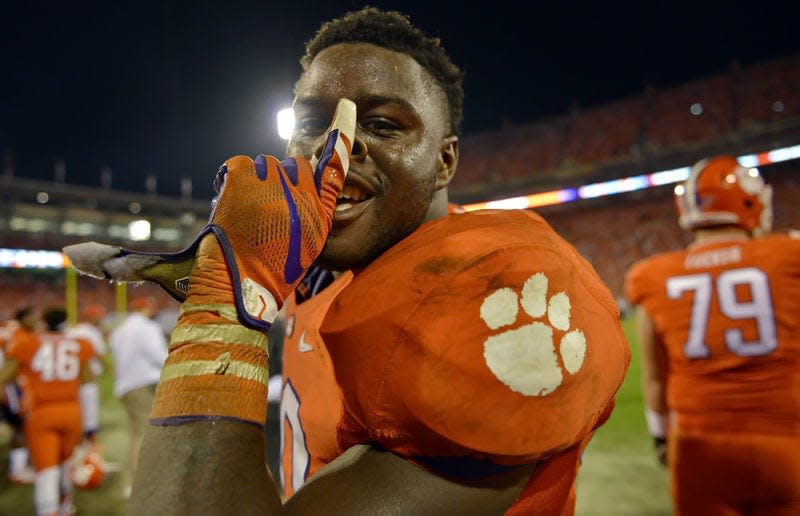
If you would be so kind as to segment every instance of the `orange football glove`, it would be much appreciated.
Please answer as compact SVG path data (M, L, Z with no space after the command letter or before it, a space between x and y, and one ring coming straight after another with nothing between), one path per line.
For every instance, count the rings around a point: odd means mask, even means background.
M286 297L300 281L308 268L321 252L332 224L332 214L348 168L355 121L355 106L348 100L341 100L326 145L315 168L304 158L289 158L281 162L271 156L260 155L254 160L244 156L237 156L226 161L217 174L214 185L219 194L214 200L209 226L200 234L214 233L223 255L217 254L217 244L200 244L196 258L208 256L211 260L206 264L195 264L189 284L189 293L203 298L212 297L220 285L219 274L226 268L234 290L236 306L243 324L258 329L268 329ZM204 289L192 288L200 279Z
M152 424L169 425L198 419L233 418L263 425L266 419L267 357L266 333L283 303L322 250L332 224L332 214L347 172L355 127L355 104L343 98L338 105L326 144L317 164L296 156L280 162L274 157L261 155L254 160L244 156L237 156L226 161L217 174L214 185L219 195L213 200L210 221L190 246L176 254L147 254L94 243L80 244L64 249L75 267L86 274L124 281L169 278L158 283L174 285L168 291L183 301L179 318L170 340L170 352L164 367L151 414Z

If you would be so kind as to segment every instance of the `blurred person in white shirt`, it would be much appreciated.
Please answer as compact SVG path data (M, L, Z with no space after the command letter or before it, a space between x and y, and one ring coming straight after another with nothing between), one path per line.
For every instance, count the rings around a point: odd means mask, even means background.
M155 390L168 352L166 338L160 325L152 319L157 310L155 297L137 297L132 300L129 306L130 312L112 331L109 337L110 348L114 363L115 376L114 393L121 401L126 413L129 436L129 445L128 454L122 469L122 486L124 496L129 495L138 460L138 456L144 431L147 425Z

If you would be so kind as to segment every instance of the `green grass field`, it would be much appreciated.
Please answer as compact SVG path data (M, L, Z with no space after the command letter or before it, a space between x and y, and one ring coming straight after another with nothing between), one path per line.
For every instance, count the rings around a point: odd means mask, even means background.
M577 502L576 515L583 516L659 516L672 514L668 488L668 473L655 457L652 438L648 434L644 418L641 392L639 350L635 340L633 319L623 321L623 327L631 345L633 355L629 371L617 397L616 408L605 425L598 430L586 450L577 483Z
M625 321L624 325L632 346L633 358L629 372L618 396L616 408L610 419L596 434L585 453L577 487L577 516L661 516L671 514L666 470L657 463L650 438L645 427L642 408L638 351L632 334L633 326L631 321ZM106 461L121 462L125 448L123 409L111 392L111 376L107 373L102 379L102 399L100 440ZM101 488L91 491L77 492L75 503L79 514L90 516L121 516L126 513L127 503L121 496L118 474L112 473ZM0 442L0 516L33 516L32 486L10 485L6 476L8 444L6 439Z

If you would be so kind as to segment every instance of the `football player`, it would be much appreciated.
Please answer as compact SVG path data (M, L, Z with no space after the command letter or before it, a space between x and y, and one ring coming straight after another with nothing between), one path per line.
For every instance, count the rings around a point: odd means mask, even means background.
M14 484L33 484L35 473L29 462L29 452L25 442L21 409L20 404L20 388L16 381L12 381L0 387L3 391L0 395L0 413L2 413L2 419L8 423L12 430L11 448L8 455L8 478ZM7 349L12 336L18 331L34 331L39 321L39 315L31 306L24 306L16 311L15 317L7 321L0 329L0 367L4 363Z
M15 332L8 347L7 359L0 372L0 384L17 377L22 390L22 405L24 413L24 432L35 469L34 492L34 505L38 516L72 514L72 486L69 475L70 459L76 445L80 442L82 435L81 407L79 401L79 385L94 380L88 364L95 355L91 342L83 339L66 337L59 331L66 318L66 312L60 308L51 308L42 315L48 330L45 334L31 331Z
M570 514L574 505L573 488L581 450L609 414L629 361L629 350L621 330L616 302L590 265L539 216L526 210L449 214L447 187L458 166L463 76L436 40L425 35L402 14L368 7L326 23L307 45L302 74L295 87L296 129L287 150L299 162L328 159L332 147L347 151L344 181L333 184L335 202L315 211L315 201L284 184L283 216L275 209L259 215L248 212L261 187L236 178L254 173L250 162L230 159L212 225L233 223L256 243L260 234L272 234L272 239L253 250L247 240L229 245L269 292L250 308L237 300L260 289L242 279L238 260L227 258L228 272L212 268L203 247L186 252L195 256L182 316L172 340L169 364L190 355L194 365L202 353L206 366L193 368L193 385L179 388L176 377L190 370L189 364L162 378L131 501L134 515L191 509L208 514L248 513L349 514ZM252 398L263 403L262 373L250 368L254 382L235 382L232 357L263 345L246 330L260 325L250 319L255 309L267 315L290 294L303 274L287 247L293 227L311 244L299 267L315 265L340 274L333 284L318 283L320 293L297 306L284 348L297 353L284 361L283 415L292 433L284 438L285 479L291 495L284 507L268 487L263 458L262 414L244 410ZM169 264L186 271L180 256L149 260L123 249L69 248L73 264L98 276L153 279ZM213 307L227 318L222 331L197 326ZM353 100L353 128L342 124L342 99ZM306 227L294 225L293 206L303 209L299 220L318 220ZM227 345L212 350L197 345L213 338ZM338 127L346 136L346 145L332 145ZM219 478L220 467L237 475L235 481ZM279 167L258 177L284 178ZM181 330L197 312L195 326ZM231 219L217 222L221 210ZM326 245L314 247L320 234ZM330 176L338 177L335 159Z
M634 264L626 275L626 295L637 306L638 336L642 351L643 383L647 422L661 460L670 467L672 494L677 515L753 514L787 515L800 513L800 300L800 240L781 234L771 234L771 190L755 168L744 167L732 156L719 156L699 161L691 170L688 180L674 188L680 226L694 235L694 241L684 250L655 255Z

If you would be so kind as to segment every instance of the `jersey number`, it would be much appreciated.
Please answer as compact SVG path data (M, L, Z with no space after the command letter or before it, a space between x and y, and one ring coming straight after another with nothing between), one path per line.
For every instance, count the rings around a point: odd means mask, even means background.
M80 346L77 342L70 340L61 340L56 342L50 341L44 341L39 347L32 361L31 366L32 370L37 372L43 382L58 381L69 381L77 378L80 371L80 363L79 358Z
M291 430L292 445L291 454L291 479L286 479L286 473L281 462L281 481L284 486L287 481L291 481L292 489L294 493L304 484L310 467L310 455L305 442L305 437L299 414L300 406L300 400L290 381L287 381L282 391L280 408L281 416L280 448L282 457L284 456L286 443L286 433L285 429L287 423Z
M678 299L688 291L694 293L688 339L683 348L686 357L694 359L709 357L710 351L705 339L710 308L712 301L712 292L715 286L720 312L725 316L733 320L754 319L758 330L758 339L754 341L744 341L742 329L731 328L724 331L724 341L728 350L736 355L746 357L767 355L777 348L776 326L768 278L764 272L756 268L742 268L722 272L715 281L708 273L669 278L666 283L667 293L670 299ZM746 287L750 293L750 301L740 301L736 294L736 287Z

